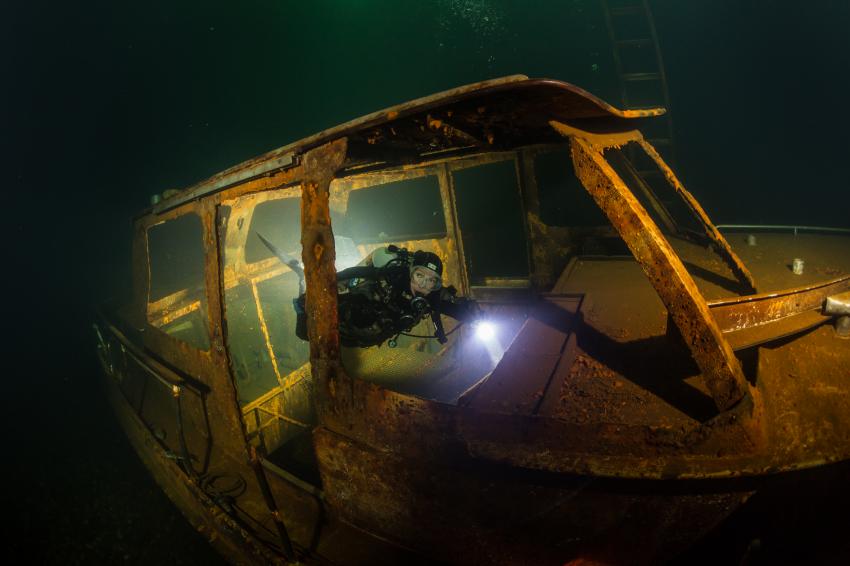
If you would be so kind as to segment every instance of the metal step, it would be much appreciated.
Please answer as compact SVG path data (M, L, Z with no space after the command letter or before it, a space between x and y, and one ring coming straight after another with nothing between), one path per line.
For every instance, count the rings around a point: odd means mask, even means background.
M639 47L643 46L652 45L653 43L652 38L636 38L630 39L617 40L616 44L621 47Z
M625 6L613 7L609 10L612 16L625 16L638 14L643 13L643 5L636 5L634 6Z
M628 81L640 81L661 80L661 74L657 72L645 72L643 73L624 73L622 76L623 80Z

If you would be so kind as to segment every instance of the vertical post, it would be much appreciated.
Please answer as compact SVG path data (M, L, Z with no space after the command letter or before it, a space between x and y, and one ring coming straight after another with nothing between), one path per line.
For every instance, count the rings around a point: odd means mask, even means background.
M310 348L310 358L313 377L317 385L317 401L320 406L326 392L333 396L335 389L335 380L339 363L339 344L334 240L331 227L329 199L331 182L344 161L347 149L347 141L344 137L309 151L303 156L302 195L301 207L302 257L305 269L307 325Z
M440 190L447 233L451 243L454 247L457 257L457 273L454 279L462 294L468 295L471 289L464 247L462 231L458 221L457 202L454 184L454 178L448 164L444 163L438 167L438 175L440 186ZM451 265L447 264L447 269L452 269Z

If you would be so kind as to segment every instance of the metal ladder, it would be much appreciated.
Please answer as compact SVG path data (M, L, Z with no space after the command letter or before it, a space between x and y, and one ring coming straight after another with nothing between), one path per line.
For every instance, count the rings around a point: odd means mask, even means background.
M657 148L667 162L673 165L675 155L670 100L664 66L653 17L647 0L601 0L620 85L623 106L628 109L664 106L668 113L649 124L645 132L648 141ZM656 171L638 171L642 176Z

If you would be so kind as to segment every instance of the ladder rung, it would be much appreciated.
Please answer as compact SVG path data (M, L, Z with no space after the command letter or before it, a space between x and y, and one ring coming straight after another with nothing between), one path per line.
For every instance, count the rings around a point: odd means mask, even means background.
M622 76L623 80L628 81L641 81L660 80L661 74L657 72L646 72L644 73L624 73Z
M626 103L625 105L625 109L632 110L653 110L659 108L664 108L664 104L660 102L655 104L634 105ZM653 123L656 123L665 118L666 114L657 117L653 117Z
M616 41L616 44L621 47L638 47L652 44L652 38L636 38L634 39L630 39L620 40Z
M644 11L642 5L636 5L634 6L627 6L613 7L609 10L612 16L621 16L638 14Z

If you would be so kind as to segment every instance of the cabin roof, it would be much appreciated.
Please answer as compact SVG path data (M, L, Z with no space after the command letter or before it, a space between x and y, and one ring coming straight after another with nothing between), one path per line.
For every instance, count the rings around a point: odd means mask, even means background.
M194 185L153 207L151 212L157 213L223 188L295 164L298 154L338 138L347 137L349 150L347 166L373 162L409 163L458 151L483 150L508 150L522 145L553 142L563 138L548 125L552 119L592 132L605 133L628 131L636 128L635 119L658 116L666 113L664 108L620 110L575 85L551 79L530 79L524 75L513 75L459 87L390 107L325 130L241 163Z

